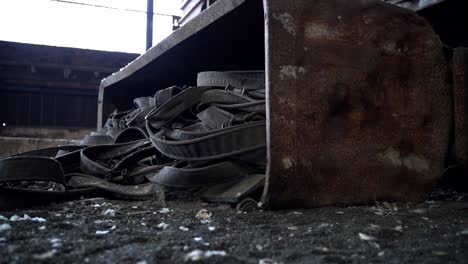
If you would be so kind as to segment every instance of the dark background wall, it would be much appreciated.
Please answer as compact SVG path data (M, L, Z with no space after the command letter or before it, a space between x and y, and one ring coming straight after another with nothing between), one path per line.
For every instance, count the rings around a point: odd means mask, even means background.
M4 123L9 127L13 126L20 127L81 128L92 128L96 127L98 89L100 80L123 67L139 55L132 54L47 46L0 41L0 130Z

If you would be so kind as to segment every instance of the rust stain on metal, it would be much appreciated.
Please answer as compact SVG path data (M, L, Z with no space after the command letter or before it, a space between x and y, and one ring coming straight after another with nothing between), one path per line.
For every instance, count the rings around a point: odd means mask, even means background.
M453 72L454 116L455 139L454 142L453 149L456 161L464 166L468 166L468 48L458 48L454 50L453 61Z
M414 201L424 199L429 193L442 171L448 144L451 110L447 63L443 54L442 44L427 22L415 13L378 1L360 0L354 1L340 0L294 1L266 0L267 68L269 167L263 202L273 208L312 207L334 204L346 204L372 202L381 199L404 201ZM287 27L277 14L288 14ZM288 28L294 28L294 36Z

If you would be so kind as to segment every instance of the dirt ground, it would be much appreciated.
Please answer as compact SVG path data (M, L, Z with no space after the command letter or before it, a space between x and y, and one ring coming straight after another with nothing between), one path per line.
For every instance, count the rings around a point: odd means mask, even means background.
M419 204L396 204L382 203L371 206L347 207L330 207L307 210L239 212L227 205L176 201L168 202L163 208L156 201L124 201L96 198L55 204L39 208L6 212L0 212L0 263L139 263L176 263L196 261L207 263L396 263L468 263L468 194L437 190L431 199ZM198 213L201 209L207 209L209 213Z

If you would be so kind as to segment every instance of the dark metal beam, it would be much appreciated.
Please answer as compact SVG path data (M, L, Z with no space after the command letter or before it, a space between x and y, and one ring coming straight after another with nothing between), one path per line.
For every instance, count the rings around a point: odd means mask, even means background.
M147 25L146 30L147 28L146 35L146 50L150 49L152 47L153 29L153 0L147 0Z

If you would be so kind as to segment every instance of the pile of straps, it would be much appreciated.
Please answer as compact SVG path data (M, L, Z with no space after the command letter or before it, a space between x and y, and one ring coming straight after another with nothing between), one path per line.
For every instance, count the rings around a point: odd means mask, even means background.
M264 182L266 162L265 95L264 73L260 71L243 72L200 72L197 77L197 87L171 87L157 91L154 96L134 98L134 109L124 111L116 110L112 113L102 129L85 137L80 146L66 146L39 150L18 154L0 160L0 209L7 209L87 196L110 194L117 197L143 199L155 198L164 199L165 192L182 192L186 190L196 190L195 195L208 201L237 202L242 198L258 192Z

